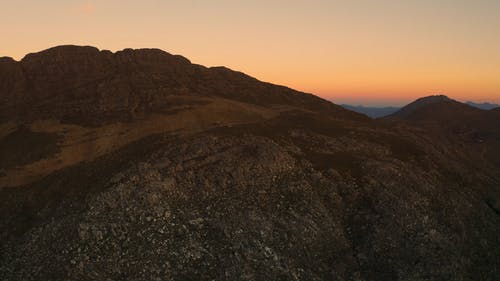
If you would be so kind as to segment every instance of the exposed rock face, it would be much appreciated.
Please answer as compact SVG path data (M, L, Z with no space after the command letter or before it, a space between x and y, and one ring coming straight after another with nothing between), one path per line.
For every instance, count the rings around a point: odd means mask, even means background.
M444 130L442 136L418 124L397 119L371 121L315 97L265 83L224 68L209 69L191 64L186 59L156 50L127 50L113 54L92 48L65 47L42 52L43 63L34 63L41 54L27 56L22 62L33 60L31 68L21 67L24 78L39 81L18 88L7 91L10 111L28 103L47 109L27 117L14 115L1 125L0 139L2 158L0 179L12 179L0 191L0 279L5 280L488 280L497 278L500 253L498 237L500 172L493 164L465 140L453 138ZM45 82L24 74L45 66L62 79ZM68 64L81 64L81 70L59 69L60 60ZM96 122L82 122L90 110L100 114ZM17 97L38 94L54 97L25 101ZM14 157L24 150L33 150L29 157ZM71 91L51 92L67 84ZM134 108L144 96L151 102ZM20 64L8 60L8 66L15 70ZM106 77L101 95L98 79ZM62 104L83 110L61 110ZM128 85L114 93L112 85ZM136 103L122 102L125 96L131 97ZM72 87L81 82L88 86ZM87 97L99 97L89 102ZM33 141L18 141L23 137Z
M143 112L166 111L177 105L168 98L179 96L190 98L195 105L198 97L221 97L264 106L289 105L335 113L338 117L363 119L362 115L357 115L340 107L309 94L302 93L283 87L261 82L248 76L222 67L210 68L192 64L184 57L169 54L157 49L124 50L113 54L108 51L100 51L94 47L60 46L37 53L29 54L18 63L11 60L0 64L0 72L6 72L0 95L5 102L0 105L0 117L5 120L16 118L29 121L41 118L55 118L66 122L90 125L97 125L117 121L129 121ZM184 102L190 106L191 102Z

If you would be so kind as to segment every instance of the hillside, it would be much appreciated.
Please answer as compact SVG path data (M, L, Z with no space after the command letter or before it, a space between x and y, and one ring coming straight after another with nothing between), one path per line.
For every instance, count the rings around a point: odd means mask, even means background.
M483 110L451 99L445 96L431 96L419 99L413 102L386 118L386 120L403 120L407 123L417 127L423 128L435 135L438 135L456 143L461 143L464 151L471 150L472 155L481 156L479 161L487 160L494 163L500 167L500 109Z
M435 120L432 131L422 126L431 122L423 112L430 113L429 104L415 106L387 119L373 120L312 95L259 81L244 74L220 67L208 68L190 63L187 59L154 49L128 50L113 53L89 47L63 46L28 55L19 62L6 58L0 59L1 124L0 131L0 280L487 280L497 278L500 253L498 226L500 173L495 164L462 139L456 139ZM464 118L476 112L441 98L453 108L445 112ZM492 110L488 124L496 124L499 110ZM446 116L442 111L433 117L443 115L443 124L454 116Z
M254 122L273 117L284 111L299 110L309 112L326 113L338 119L361 121L369 119L362 115L351 112L313 95L298 92L288 88L259 81L242 73L233 71L223 67L208 68L190 63L188 59L155 49L125 50L114 53L99 50L93 47L59 46L41 52L28 55L19 62L6 58L0 60L0 89L0 104L1 136L7 136L2 141L0 171L7 176L0 177L0 186L12 186L33 181L52 172L77 163L95 158L152 134L179 131L188 132L201 131L218 126ZM25 143L24 139L53 139L49 150L45 141ZM33 152L20 158L20 153L28 148Z
M434 96L430 96L421 98L403 107L390 116L407 120L413 122L423 122L427 121L434 122L434 121L443 122L453 120L459 117L461 118L467 115L474 115L482 111L481 110L459 102L442 95L438 95Z

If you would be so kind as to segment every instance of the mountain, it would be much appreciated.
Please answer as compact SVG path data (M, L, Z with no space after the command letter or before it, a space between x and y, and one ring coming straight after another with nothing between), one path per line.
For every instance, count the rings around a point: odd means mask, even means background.
M69 120L77 124L95 125L109 121L124 121L146 112L164 111L191 104L206 103L208 99L227 99L268 108L286 105L333 113L338 117L363 119L362 117L310 94L300 93L288 88L261 82L244 74L221 67L206 68L192 63L184 57L171 55L158 49L125 50L115 53L100 51L93 47L61 46L25 56L20 62L7 58L0 60L0 73L3 73L0 86L3 90L0 99L1 118L5 120L16 119L29 121L39 118Z
M476 103L469 101L467 101L466 104L471 106L479 108L485 110L489 110L500 107L500 105L491 103Z
M441 95L442 96L432 96L421 98L411 103L388 117L386 119L402 119L415 126L423 128L430 131L436 135L464 143L467 145L464 149L471 149L473 154L480 154L491 162L500 167L500 109L484 110L462 103Z
M0 178L0 187L26 183L68 166L95 158L151 134L183 130L189 132L218 126L252 122L273 117L282 112L296 109L327 113L335 118L350 120L369 120L364 116L347 110L310 94L301 93L285 87L261 82L244 74L221 67L208 68L190 63L186 58L172 55L157 49L124 50L116 53L101 51L93 47L59 46L41 52L28 55L19 62L6 58L0 65L0 73L6 73L0 81L1 94L0 119L6 126L5 132L16 132L5 140L3 160L0 165L6 175ZM39 159L46 149L43 141L30 142L23 146L24 140L50 137L63 143L47 164L27 165L20 168L19 164L29 164L24 158ZM18 157L27 148L34 150L29 155ZM32 129L25 129L28 124Z
M395 112L401 108L395 107L367 107L359 105L358 106L343 104L341 106L349 110L360 113L372 118L378 118L387 116Z
M399 110L387 117L390 118L397 118L416 124L423 124L449 126L458 125L472 125L481 126L481 122L490 120L492 122L486 122L493 127L497 127L494 121L496 121L496 110L488 111L482 110L457 101L443 95L438 95L436 96L430 96L421 98L403 107Z
M354 105L342 104L341 106L349 110L360 113L372 118L378 118L388 116L392 114L397 112L401 108L397 107L369 107L358 105ZM488 103L475 103L468 100L465 104L473 107L485 110L489 110L500 107L500 105L496 104ZM435 101L443 98L450 99L442 95L432 96L424 99L428 101L430 99Z
M374 120L309 94L259 81L242 73L221 67L209 68L194 64L185 58L154 49L125 50L114 53L90 47L62 46L25 56L20 62L6 57L0 60L0 280L494 280L498 275L498 228L500 172L494 161L465 138L457 138L442 125L454 117L425 107L442 108L459 120L477 111L444 99L437 104L424 101L390 117ZM479 118L489 124L497 124L498 109ZM422 112L433 113L426 119Z
M403 107L391 115L392 116L408 120L432 120L438 118L440 119L445 118L454 118L455 112L462 113L463 109L468 112L476 110L473 108L451 99L443 95L435 95L417 99L417 100ZM445 112L442 110L448 110Z

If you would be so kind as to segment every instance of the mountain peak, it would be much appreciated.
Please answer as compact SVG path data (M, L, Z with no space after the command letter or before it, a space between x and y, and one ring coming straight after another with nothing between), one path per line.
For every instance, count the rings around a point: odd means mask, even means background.
M22 63L27 64L36 63L34 64L45 63L86 63L98 60L115 59L117 63L155 63L160 64L165 62L187 64L191 63L188 59L179 55L173 55L160 49L154 48L146 48L136 49L128 48L115 52L114 53L108 50L99 50L98 48L91 46L65 45L61 45L44 50L39 52L27 54L21 61Z
M57 58L59 59L67 57L87 55L96 55L100 53L99 49L95 47L89 46L65 45L57 46L38 52L28 54L20 61L28 61L45 57Z
M444 95L433 95L420 98L409 104L405 106L390 116L394 117L411 120L420 120L425 119L427 120L432 119L438 116L444 117L441 115L450 113L456 111L456 110L465 112L470 111L476 109L464 104L459 102ZM451 117L454 114L450 114Z
M0 57L0 63L12 63L16 61L11 57L5 56L4 56L5 57Z
M450 101L454 101L454 100L445 95L431 95L429 96L423 97L416 100L414 103L433 103Z

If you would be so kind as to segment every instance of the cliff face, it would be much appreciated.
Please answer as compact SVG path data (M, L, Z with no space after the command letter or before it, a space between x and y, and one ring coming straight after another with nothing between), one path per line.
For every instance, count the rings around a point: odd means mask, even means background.
M86 47L65 46L30 55L18 62L6 58L0 59L0 82L3 111L0 136L0 280L377 280L489 280L498 276L498 225L500 173L494 163L466 138L459 138L441 126L398 118L373 121L314 96L259 81L244 74L224 68L208 68L191 64L187 59L157 50L129 50L113 53Z

